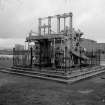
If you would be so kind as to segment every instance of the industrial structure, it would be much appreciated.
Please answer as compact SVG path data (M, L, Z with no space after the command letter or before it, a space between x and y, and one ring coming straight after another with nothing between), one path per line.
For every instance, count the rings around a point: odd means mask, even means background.
M90 55L86 53L86 49L82 48L80 44L81 38L83 34L80 30L76 31L73 27L73 15L70 11L70 13L65 13L60 15L50 16L43 18L39 18L38 34L37 35L33 32L32 31L30 32L28 37L26 37L26 41L28 44L28 49L26 50L21 51L14 49L13 54L14 54L13 61L13 65L16 66L21 66L34 68L36 67L45 68L55 69L61 71L63 70L65 72L71 72L71 69L75 67L89 66L93 61L94 66L95 65L100 63L96 62L99 61L99 54L95 52L94 57L92 54L93 59L92 60ZM55 20L55 21L53 24L52 21ZM34 43L32 46L31 43ZM51 28L54 27L54 29Z

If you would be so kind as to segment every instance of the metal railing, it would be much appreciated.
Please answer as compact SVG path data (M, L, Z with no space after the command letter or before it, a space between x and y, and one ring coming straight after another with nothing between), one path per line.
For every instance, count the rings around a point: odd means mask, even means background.
M13 49L13 66L31 67L39 67L40 69L40 70L44 68L50 68L52 70L53 63L52 62L52 56L50 56L50 54L43 55L39 50L40 53L38 53L34 50L31 47L30 50L22 50L16 51L18 50ZM80 58L77 59L81 59L80 60L80 62L78 63L73 62L78 60L76 59L78 58L76 57L74 57L72 61L71 57L65 57L58 55L60 56L55 56L55 70L57 71L70 72L68 73L72 72L73 67L74 68L79 68L80 66L80 70L81 69L86 66L87 66L91 67L96 65L100 65L100 52L98 51L96 52L86 52L86 55L89 59L85 61L80 57Z

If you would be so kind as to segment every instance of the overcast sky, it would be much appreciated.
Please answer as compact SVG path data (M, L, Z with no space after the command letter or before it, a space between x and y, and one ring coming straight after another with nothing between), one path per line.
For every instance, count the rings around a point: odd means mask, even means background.
M105 0L0 0L0 47L13 47L15 43L17 43L24 44L25 38L31 29L37 32L38 18L41 17L58 14L61 14L65 12L69 12L72 11L73 13L73 26L77 29L79 28L83 33L84 31L84 37L86 38L93 39L99 42L105 42L105 11Z

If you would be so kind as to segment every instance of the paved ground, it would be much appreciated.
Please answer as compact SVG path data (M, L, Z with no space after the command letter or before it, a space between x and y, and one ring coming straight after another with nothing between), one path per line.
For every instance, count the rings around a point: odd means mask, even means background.
M100 78L102 77L103 76L99 76L94 78L79 82L71 85L69 84L62 84L50 81L37 79L33 78L25 77L14 75L3 73L0 72L0 105L105 105L105 80ZM102 75L105 77L105 74Z

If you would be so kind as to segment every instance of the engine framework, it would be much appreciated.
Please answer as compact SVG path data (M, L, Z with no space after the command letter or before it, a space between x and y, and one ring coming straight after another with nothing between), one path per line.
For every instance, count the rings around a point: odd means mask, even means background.
M27 66L33 67L37 67L35 66L42 67L49 67L54 69L65 70L66 72L70 72L72 67L80 67L83 65L87 65L91 64L91 62L96 65L96 64L100 64L99 63L97 59L99 59L98 53L97 52L94 56L94 60L93 61L88 57L86 55L84 48L82 48L80 44L81 38L83 34L80 30L76 31L73 27L73 24L72 19L73 15L70 11L70 13L65 13L60 15L50 16L43 18L39 18L38 34L36 36L34 32L30 32L28 37L26 37L26 41L28 44L28 50L20 51L19 51L14 48L13 53L14 57L13 58L13 65L16 66L24 66L29 67ZM52 20L54 17L57 21L57 31L52 31ZM61 30L61 21L59 20L63 19L63 30ZM47 20L47 24L41 24L46 20ZM69 20L69 22L66 21L67 17ZM34 45L30 45L33 41Z

